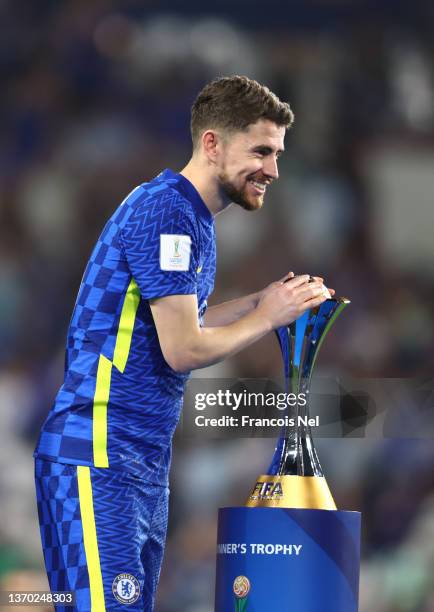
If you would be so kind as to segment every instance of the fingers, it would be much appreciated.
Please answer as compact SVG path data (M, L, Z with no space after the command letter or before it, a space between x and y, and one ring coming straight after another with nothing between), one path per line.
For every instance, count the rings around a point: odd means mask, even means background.
M280 284L285 284L290 283L288 288L294 289L308 282L310 289L320 286L324 292L325 287L324 282L324 278L319 276L303 275L295 276L292 271L280 280ZM331 296L335 295L336 291L332 288L328 287L327 288Z
M289 271L285 276L278 280L280 281L278 282L285 283L292 279L295 275L293 271Z
M324 294L324 284L320 281L315 281L308 283L305 287L301 287L298 292L298 297L304 301Z
M296 276L288 279L284 282L288 284L288 288L293 289L302 285L309 282L309 275L299 275L301 276Z
M310 287L314 287L319 285L317 284L320 283L320 287L321 285L323 291L328 291L330 295L330 296L334 296L336 292L333 288L329 287L327 287L324 283L324 279L323 277L315 276L310 276L308 282Z
M324 278L319 276L305 275L300 275L295 278L307 277L308 278L308 282L321 281L322 283L324 282ZM295 277L295 276L294 272L290 271L286 276L281 279L280 278L280 282L286 283L290 280Z
M306 310L317 307L318 306L324 302L327 298L322 293L322 295L314 297L304 302L303 307Z

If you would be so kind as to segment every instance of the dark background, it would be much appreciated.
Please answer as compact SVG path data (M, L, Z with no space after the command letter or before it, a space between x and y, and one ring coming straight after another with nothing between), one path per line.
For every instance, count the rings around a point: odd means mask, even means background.
M189 109L199 89L214 76L240 73L265 83L292 106L297 120L287 137L278 183L269 190L263 210L254 214L231 208L218 218L218 272L212 304L257 290L291 270L323 275L329 285L352 300L323 347L316 372L323 377L420 378L430 390L434 361L434 104L433 5L428 2L385 1L221 2L58 1L18 2L0 2L1 133L0 242L0 570L2 588L46 588L33 496L31 455L39 429L61 381L65 335L81 276L91 249L108 216L132 188L169 166L179 171L190 156ZM361 612L429 612L434 610L434 447L431 439L406 439L411 429L387 440L366 430L365 439L320 439L316 446L339 508L363 510L364 517ZM156 612L207 612L212 610L217 507L243 503L255 479L268 465L273 448L272 440L193 441L177 437L173 466L170 530ZM210 378L279 376L282 367L276 341L271 336L224 363L196 374ZM386 409L400 401L408 409L404 383L402 395L384 400ZM427 417L433 413L428 392Z

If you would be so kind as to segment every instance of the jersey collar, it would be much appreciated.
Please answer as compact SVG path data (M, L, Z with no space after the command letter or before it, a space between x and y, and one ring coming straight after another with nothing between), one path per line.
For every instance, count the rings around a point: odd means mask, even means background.
M165 169L159 176L160 180L165 181L169 181L173 184L174 183L177 190L191 202L197 214L210 224L214 219L212 214L201 197L199 193L190 181L182 175L174 172L170 169Z

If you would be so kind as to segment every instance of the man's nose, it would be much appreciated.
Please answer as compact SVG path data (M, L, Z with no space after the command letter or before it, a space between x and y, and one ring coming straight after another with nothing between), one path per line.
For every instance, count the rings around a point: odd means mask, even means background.
M279 175L278 170L277 159L276 157L272 157L270 156L265 162L263 167L264 173L267 176L273 179L278 179Z

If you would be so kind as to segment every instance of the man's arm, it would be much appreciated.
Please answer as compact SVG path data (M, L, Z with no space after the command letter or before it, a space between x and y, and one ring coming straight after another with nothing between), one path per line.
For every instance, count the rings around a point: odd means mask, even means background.
M215 327L229 325L250 312L257 306L261 292L257 292L216 305L209 307L206 311L204 318L204 327Z
M290 272L278 281L272 283L262 290L242 297L209 307L206 312L204 318L204 327L211 327L226 326L236 321L243 316L254 310L258 304L263 293L294 277L294 273ZM334 295L335 291L329 287L330 295ZM312 277L316 280L325 280L321 277Z
M197 316L197 299L195 295L174 295L150 300L150 305L155 323L163 356L167 362L175 371L183 372L208 366L231 356L262 337L271 330L294 321L307 309L317 306L325 300L324 287L320 280L308 284L309 276L305 275L293 278L287 282L274 283L263 292L255 308L235 321L227 325L215 327L200 327Z

